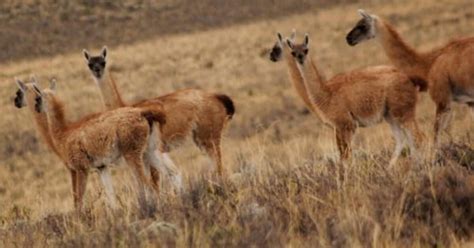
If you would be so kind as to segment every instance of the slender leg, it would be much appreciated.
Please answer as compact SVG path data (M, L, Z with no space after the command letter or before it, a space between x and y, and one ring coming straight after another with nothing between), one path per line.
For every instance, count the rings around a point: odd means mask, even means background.
M108 200L109 203L112 209L116 209L117 204L116 203L116 198L113 186L112 181L108 167L106 166L99 171L100 178L106 193Z
M149 143L148 149L155 150L156 148L156 153L158 153L158 156L159 155L163 152L157 147L162 147L163 145L161 141L161 134L156 125L153 125L152 130L152 134L150 138ZM150 166L149 169L154 186L155 190L160 188L160 173L159 169L152 166ZM161 156L157 157L161 159ZM152 138L155 137L155 139Z
M405 138L402 130L398 123L394 123L392 120L391 122L389 122L395 141L396 141L396 145L391 157L389 164L389 168L393 168L398 159L405 144Z
M336 137L337 145L339 150L340 156L341 161L345 161L349 159L351 156L351 142L354 131L354 128L350 127L352 126L348 124L343 124L336 127Z
M76 179L76 171L71 169L68 171L70 172L72 187L73 197L74 207L77 208L76 204L77 200L77 191L76 184L77 186Z
M157 154L155 151L154 158L156 161L153 165L157 166L162 169L165 174L170 178L175 188L178 192L182 192L183 190L182 176L180 171L176 166L171 158L170 158L168 153L161 153ZM161 158L159 159L157 161L157 158Z
M217 173L220 178L224 177L224 171L222 163L222 158L220 144L220 139L217 139L213 141L215 142L211 142L204 145L204 148L206 152L211 159L214 163L216 167Z
M193 132L193 138L196 145L205 151L216 167L217 176L222 179L225 175L225 171L223 167L222 161L221 148L221 140L222 132L226 124L227 116L219 121L218 119L214 119L215 122L214 125L205 125L203 124L197 127ZM220 125L215 123L220 122Z
M336 174L339 182L343 183L346 177L345 172L346 174L345 166L350 158L352 153L351 144L352 136L355 130L350 124L343 124L336 126L335 132L336 134L336 141L338 148L340 156L340 161L337 163Z
M139 203L141 208L146 210L148 209L146 195L146 191L153 188L157 196L159 192L156 191L150 178L146 176L145 169L144 171L145 165L143 159L142 154L138 153L137 154L131 153L133 154L128 154L124 155L125 159L134 172L136 178L138 189L138 195L137 193Z
M438 149L440 146L440 136L442 131L450 131L445 129L449 126L449 125L451 117L451 109L449 105L447 104L438 104L436 112L436 116L434 130L435 134L434 135L434 141L435 149Z
M82 211L83 203L83 197L85 193L86 189L88 176L88 172L85 170L77 170L76 173L76 188L77 192L76 199L76 209L80 212Z
M421 145L422 144L424 135L423 134L418 127L417 123L414 121L410 121L404 125L404 131L406 138L406 140L410 148L410 151L412 159L414 159L416 165L419 166L421 162L421 158L419 152Z

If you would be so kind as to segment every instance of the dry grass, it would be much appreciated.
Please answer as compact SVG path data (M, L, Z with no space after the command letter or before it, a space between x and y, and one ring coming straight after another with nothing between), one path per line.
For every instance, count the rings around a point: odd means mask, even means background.
M167 93L185 87L195 87L228 93L236 102L237 112L224 140L224 161L230 180L216 184L200 177L204 171L211 169L204 155L192 146L186 146L173 152L172 156L186 176L187 193L177 196L165 194L160 199L153 217L142 219L138 218L128 168L114 169L114 181L121 204L120 211L111 214L104 206L104 196L95 174L91 178L86 198L87 212L80 216L74 215L68 174L60 162L37 137L31 117L27 111L14 108L12 100L16 89L13 80L14 76L26 77L34 72L44 84L49 77L59 78L58 95L64 99L70 99L67 106L71 120L102 109L99 94L89 75L80 52L72 49L60 55L0 65L0 105L3 110L0 127L0 238L4 247L21 246L153 246L159 243L171 246L250 246L389 247L468 246L474 231L474 125L466 107L456 106L452 132L453 143L447 144L440 159L442 166L427 166L414 171L407 160L402 158L396 171L387 171L386 166L394 143L386 125L360 130L354 139L354 163L346 168L344 182L333 171L337 153L331 132L306 111L289 83L284 64L272 64L267 57L268 49L274 44L276 31L288 32L294 27L301 32L309 32L312 39L312 53L327 76L362 66L387 63L380 48L369 42L356 49L345 45L344 35L359 18L355 12L362 4L346 4L323 9L312 9L306 13L188 34L169 35L129 45L109 46L111 68L126 99L135 100ZM415 1L401 0L388 2L366 1L363 7L391 19L410 42L425 50L440 44L453 37L474 35L471 0ZM424 132L431 137L434 107L428 96L422 95L418 111L418 119ZM104 44L96 44L98 50Z

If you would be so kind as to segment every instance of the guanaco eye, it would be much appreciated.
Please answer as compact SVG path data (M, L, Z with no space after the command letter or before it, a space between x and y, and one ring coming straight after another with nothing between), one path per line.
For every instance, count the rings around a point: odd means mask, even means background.
M291 52L292 56L296 56L296 52L293 51Z
M303 50L304 54L308 54L308 49L305 49Z
M106 62L100 62L100 64L103 68L104 66L105 68Z
M93 64L91 63L89 63L88 66L90 69L93 69Z

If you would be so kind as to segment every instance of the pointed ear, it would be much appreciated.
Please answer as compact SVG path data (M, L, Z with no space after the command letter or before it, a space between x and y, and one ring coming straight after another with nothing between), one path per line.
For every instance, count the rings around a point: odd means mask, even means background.
M37 79L35 75L30 75L30 82L36 84L37 84L38 80L37 82Z
M278 32L277 35L279 42L282 43L283 41L283 39L281 33Z
M289 39L287 37L286 42L287 44L290 49L293 49L293 42Z
M358 12L363 18L368 19L372 19L372 16L365 11L366 10L360 9L359 8Z
M308 33L305 33L304 42L304 46L306 46L307 47L309 43L309 37Z
M17 78L15 78L15 82L16 82L18 88L23 92L25 92L27 89L26 85L21 80Z
M90 56L89 52L85 49L83 49L83 53L86 60L87 61L89 61L90 57Z
M53 91L55 91L57 86L57 82L55 78L52 78L50 81L49 89Z
M36 84L33 84L33 87L34 91L38 96L42 96L42 92L41 91Z
M107 53L107 47L105 46L104 45L101 51L101 56L105 59L106 59Z
M290 36L290 40L293 41L295 40L296 36L296 28L295 30L293 27L292 32Z

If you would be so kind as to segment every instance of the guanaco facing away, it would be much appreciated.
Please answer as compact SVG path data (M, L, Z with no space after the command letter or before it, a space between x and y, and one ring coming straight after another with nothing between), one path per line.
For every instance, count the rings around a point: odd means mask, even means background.
M161 153L165 164L169 171L176 173L178 170L168 155L173 146L179 145L186 137L192 136L195 143L198 147L204 150L213 161L217 169L218 176L222 176L224 172L222 164L221 145L222 132L227 124L232 118L235 112L234 104L231 98L226 95L209 93L196 89L185 89L152 99L144 100L130 105L136 107L152 105L158 103L163 105L167 120L165 124L161 126L161 138L162 144L156 153ZM107 60L107 48L104 46L99 56L91 56L87 50L83 50L87 65L95 81L101 92L103 100L107 109L126 106L129 105L123 101L115 82L106 68Z
M152 189L157 193L158 189L146 175L145 168L152 166L156 168L160 166L158 160L155 156L156 140L153 136L156 131L154 127L155 123L164 123L163 109L158 105L154 105L147 108L119 108L115 110L90 115L70 124L65 117L64 105L55 95L55 81L53 81L50 88L40 90L35 83L28 85L18 82L22 92L28 92L29 104L32 104L31 97L31 92L35 92L34 103L34 108L37 113L45 115L49 131L50 138L56 151L71 172L73 183L74 198L76 209L81 210L89 171L98 170L112 209L116 207L116 200L108 168L122 156L134 171L138 184L138 201L143 210L147 208L146 190Z
M474 37L454 40L439 48L426 52L418 52L406 43L401 37L394 27L384 20L374 15L369 14L363 10L359 10L359 14L363 17L348 34L346 38L348 44L354 46L364 41L376 38L376 39L382 46L387 56L395 66L406 73L412 78L427 84L430 95L436 106L436 115L434 127L434 141L436 146L439 146L440 140L440 134L443 129L449 132L451 113L451 108L452 102L455 102L469 105L474 115Z
M340 156L343 161L349 158L351 154L351 141L357 127L366 127L374 125L385 119L391 127L396 143L390 162L391 167L395 164L405 144L408 143L413 157L418 161L417 151L424 135L419 130L415 117L418 88L406 75L389 66L379 66L356 70L343 74L336 75L326 82L320 74L312 59L308 58L309 50L309 38L306 33L303 43L297 44L291 39L286 39L286 43L299 71L309 99L314 109L318 109L322 119L334 129ZM282 43L280 34L278 42ZM282 56L274 56L278 60Z

